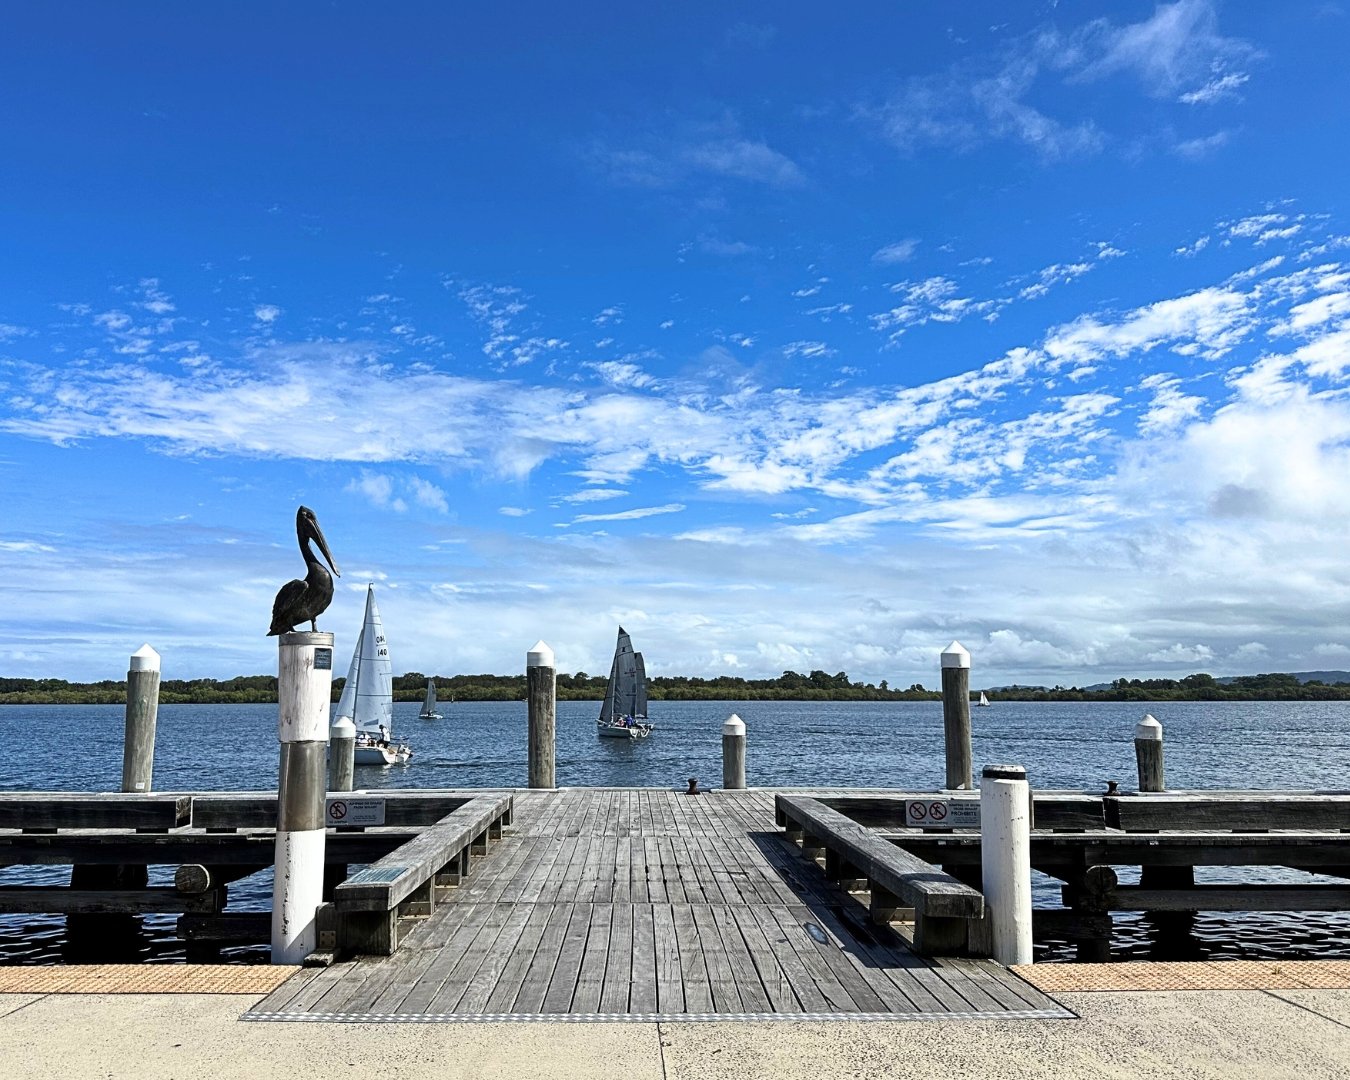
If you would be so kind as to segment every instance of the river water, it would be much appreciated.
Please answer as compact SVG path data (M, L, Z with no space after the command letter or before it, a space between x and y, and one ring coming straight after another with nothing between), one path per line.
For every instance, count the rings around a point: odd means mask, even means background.
M1002 703L972 711L974 764L1021 763L1035 787L1101 790L1111 778L1134 787L1133 728L1147 709L1164 724L1168 783L1173 788L1350 788L1350 702ZM934 789L945 777L941 703L769 702L652 702L653 736L638 742L597 739L593 726L598 702L558 703L557 781L560 786L641 786L683 788L689 776L720 785L720 729L733 710L747 723L747 777L752 786L818 786ZM356 787L460 788L522 786L526 783L526 716L523 702L442 703L442 721L420 721L416 701L395 705L395 734L410 741L415 757L407 767L357 768ZM261 790L277 785L276 705L164 705L159 710L154 779L156 790ZM110 791L120 786L123 706L0 706L0 737L10 749L0 776L0 790ZM1206 956L1350 958L1350 915L1321 913L1284 914L1202 914L1182 952ZM0 915L0 963L53 962L64 955L63 918ZM1114 954L1119 957L1159 956L1160 945L1145 917L1118 915ZM171 916L146 917L142 959L164 961L182 960ZM270 902L270 873L231 886L230 909L265 908ZM65 868L0 868L0 884L64 884ZM1256 880L1254 870L1198 870L1197 880ZM1036 881L1037 905L1056 904L1058 890L1048 879ZM1044 960L1071 955L1052 942L1037 949ZM1270 870L1260 880L1294 880L1287 871ZM238 950L235 959L258 960L257 950Z

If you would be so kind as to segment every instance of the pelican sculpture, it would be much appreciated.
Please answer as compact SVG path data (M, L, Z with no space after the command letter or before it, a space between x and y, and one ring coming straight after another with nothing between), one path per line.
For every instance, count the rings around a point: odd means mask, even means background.
M330 606L334 590L333 579L310 547L310 540L316 541L334 576L340 576L315 515L309 508L301 505L296 514L296 530L299 547L307 565L307 573L304 579L288 581L278 592L273 604L271 625L268 637L291 632L297 624L310 621L312 630L317 631L316 617Z

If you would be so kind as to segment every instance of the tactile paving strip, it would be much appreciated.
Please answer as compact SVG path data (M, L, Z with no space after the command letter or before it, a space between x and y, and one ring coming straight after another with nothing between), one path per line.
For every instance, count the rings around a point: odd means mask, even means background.
M300 968L290 966L252 965L72 965L68 966L22 966L0 967L0 993L96 994L269 994Z
M1229 990L1350 989L1350 961L1202 961L1169 963L1159 962L1021 965L1011 969L1028 983L1045 992Z

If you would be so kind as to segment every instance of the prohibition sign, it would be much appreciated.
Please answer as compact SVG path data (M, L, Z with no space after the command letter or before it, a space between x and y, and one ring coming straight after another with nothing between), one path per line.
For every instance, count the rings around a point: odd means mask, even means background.
M945 819L948 812L948 808L946 804L942 802L933 802L929 808L929 813L933 821L937 822Z
M328 812L329 817L336 821L345 819L347 812L347 804L339 800L335 800L329 805Z
M909 812L911 819L917 822L922 822L927 818L928 812L928 805L922 802L915 801L909 804Z

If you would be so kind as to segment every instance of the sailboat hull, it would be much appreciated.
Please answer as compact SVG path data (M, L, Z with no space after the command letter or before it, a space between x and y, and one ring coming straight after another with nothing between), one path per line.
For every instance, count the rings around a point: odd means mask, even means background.
M354 764L369 766L389 766L397 764L406 764L411 757L411 752L402 747L357 746L354 750Z
M646 723L636 722L631 727L618 724L611 724L601 721L597 721L597 733L601 738L638 739L646 737L651 733L652 725Z

